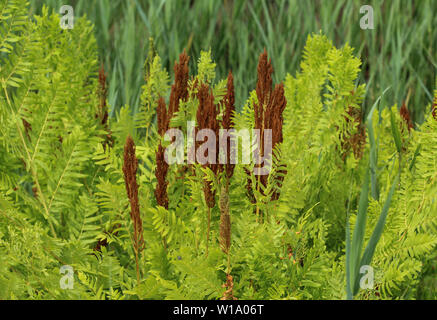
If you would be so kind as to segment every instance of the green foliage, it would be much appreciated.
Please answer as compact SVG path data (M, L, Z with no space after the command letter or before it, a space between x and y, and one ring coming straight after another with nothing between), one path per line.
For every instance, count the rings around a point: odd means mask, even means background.
M307 35L320 30L339 47L347 42L356 49L356 55L363 60L363 72L359 74L360 81L368 83L364 104L368 112L376 99L388 87L393 88L383 100L383 104L396 104L400 107L410 91L412 93L409 106L415 122L422 123L426 113L424 108L432 99L432 88L435 79L437 40L437 17L433 13L437 11L437 2L430 0L415 1L411 0L369 0L365 4L374 7L374 30L360 30L360 8L364 3L350 0L327 1L275 0L264 1L244 0L223 1L207 0L200 1L124 0L30 0L32 12L40 13L44 3L58 12L62 5L69 4L73 6L77 17L85 15L96 25L95 32L99 46L100 57L110 75L108 98L114 113L128 103L136 113L143 105L140 100L144 80L140 70L149 46L148 39L153 36L164 67L171 71L174 62L185 47L193 62L198 60L202 51L210 48L217 65L217 79L224 79L231 69L235 77L237 110L241 109L256 83L255 73L257 62L253 55L266 48L271 58L275 72L274 81L279 82L289 73L293 73L299 67ZM193 63L191 71L196 71Z
M319 34L308 36L299 73L287 76L284 84L287 103L284 113L283 142L275 147L271 174L265 188L255 191L255 204L247 197L248 165L237 164L228 187L231 244L229 256L220 250L220 208L218 204L211 209L210 234L207 238L208 214L203 190L205 179L212 182L217 204L222 200L223 174L215 176L211 170L197 165L170 165L168 175L169 209L158 206L154 194L157 183L155 153L161 140L154 122L158 97L168 98L169 76L152 46L143 71L134 72L133 63L125 70L147 79L138 98L142 105L133 113L127 104L104 124L98 116L100 107L97 46L92 25L83 18L76 20L74 30L59 29L59 16L44 8L40 16L28 17L26 0L2 0L0 6L1 79L0 106L0 299L221 299L229 289L237 299L343 299L347 297L347 270L352 269L351 287L357 283L359 265L370 264L375 270L374 289L353 290L355 297L361 299L396 299L435 298L431 276L437 241L437 148L437 121L428 113L423 126L410 130L395 108L389 108L383 102L367 116L362 106L366 90L360 79L360 62L349 45L337 49L326 36ZM138 165L139 202L145 246L139 257L140 284L137 284L134 248L132 244L133 225L122 171L124 142L129 134L135 140ZM210 84L217 104L221 103L226 93L226 80L220 80L212 54L208 51L202 53L198 62L198 73L188 83L189 99L182 102L170 125L186 130L186 121L195 120L199 103L194 80ZM254 128L253 110L258 96L252 90L242 111L234 114L233 122L237 130ZM62 289L60 268L66 264L74 268L74 289ZM419 283L431 283L429 290L418 290ZM280 191L279 200L270 201L274 191ZM257 208L263 212L262 223L254 212ZM226 285L229 274L232 278L232 288ZM125 86L127 97L136 96Z

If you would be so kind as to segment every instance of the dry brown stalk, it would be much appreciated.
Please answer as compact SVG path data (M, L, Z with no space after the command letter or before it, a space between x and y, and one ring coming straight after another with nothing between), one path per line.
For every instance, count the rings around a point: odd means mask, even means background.
M133 225L134 230L133 239L133 246L136 258L137 279L138 285L140 281L140 277L138 256L144 248L143 229L139 208L138 191L138 186L136 178L138 163L135 153L135 144L130 134L127 138L124 150L124 159L123 170L126 188L131 208L130 215Z
M266 51L264 48L264 52L259 56L259 61L257 69L258 75L258 79L256 87L256 91L258 100L258 104L255 105L255 129L262 129L263 113L263 106L267 104L270 98L272 91L272 80L273 68L271 64L271 59L269 59Z

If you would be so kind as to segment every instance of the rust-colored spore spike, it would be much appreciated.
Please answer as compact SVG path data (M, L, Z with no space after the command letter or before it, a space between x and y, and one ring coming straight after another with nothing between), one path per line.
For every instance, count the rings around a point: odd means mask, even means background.
M406 123L410 132L414 127L413 122L410 115L409 111L404 102L402 106L400 109L400 114L403 119Z
M174 83L171 89L169 108L168 112L169 116L169 119L171 119L175 113L179 111L179 106L180 100L187 101L188 97L188 90L189 68L188 66L189 62L189 58L185 51L179 56L179 63L175 63L174 69L175 77Z
M283 84L277 84L272 92L272 77L273 69L271 62L268 58L265 48L264 51L260 56L257 70L258 74L258 78L256 87L257 101L254 106L255 129L260 130L260 148L259 153L261 157L265 157L263 141L264 142L265 129L272 129L272 151L277 144L283 142L283 135L282 131L283 123L283 115L282 115L286 105L286 101L284 93L284 88ZM267 185L268 175L259 176L259 181L265 186ZM251 202L253 202L251 195L253 192L249 176L247 186ZM276 200L279 196L279 192L275 191L272 196L272 200ZM278 177L281 182L283 177ZM257 182L257 189L259 189L258 180Z
M125 182L127 193L130 203L131 208L130 215L133 222L134 230L134 248L137 254L144 248L143 230L139 207L138 192L138 186L136 176L138 165L138 160L135 154L135 145L133 140L131 136L128 136L126 142L124 149L124 159L123 170Z
M283 142L283 112L286 106L286 101L284 93L284 86L282 83L276 85L266 110L264 128L267 129L272 129L272 151L279 144ZM285 175L287 171L283 170L279 170L280 175L276 179L281 183L278 185L282 185L283 178L282 174ZM268 177L269 176L265 175L261 176L261 180L264 186L266 186ZM272 195L272 200L277 200L279 197L279 191L274 191Z
M286 106L286 101L284 93L284 86L282 83L276 85L271 98L268 105L266 109L265 122L265 128L272 129L272 145L273 149L278 143L283 143L283 135L282 131L283 123L283 112Z
M257 69L258 77L256 88L258 103L254 104L255 125L255 129L263 130L264 114L264 109L270 98L272 90L272 78L273 68L271 64L271 60L269 60L265 48L264 52L260 55Z
M158 98L157 115L158 133L162 138L170 127L170 122L175 113L179 110L180 101L187 101L188 97L188 85L189 71L188 67L189 59L185 51L179 56L179 63L175 62L174 70L175 76L174 84L172 85L168 110L167 110L165 101L163 97ZM167 209L169 205L167 190L168 183L166 179L168 171L168 165L165 159L165 149L160 142L156 154L156 168L155 175L157 179L157 185L154 193L158 204L159 205Z
M219 132L219 123L217 117L219 112L217 107L214 103L214 97L211 90L207 84L201 84L199 88L198 95L199 104L196 115L197 124L196 129L196 135L199 130L204 129L209 129L213 131L218 138ZM206 201L209 208L215 207L215 197L210 182L205 181L204 190ZM218 153L216 153L215 163L209 163L203 166L210 168L213 173L217 175L218 169ZM216 138L216 150L218 150L219 142ZM196 141L196 150L201 143Z
M158 205L168 209L169 201L167 191L168 182L167 182L166 178L168 170L168 165L165 159L165 148L160 144L156 153L156 158L157 166L155 174L157 181L157 185L155 191L155 197L157 201Z
M102 62L99 72L99 97L100 101L99 110L100 115L99 116L101 120L101 124L105 126L107 124L108 116L107 104L106 101L107 95L106 76L103 63Z
M272 89L272 80L273 68L271 64L271 60L268 59L267 53L264 48L264 52L260 55L257 69L258 75L258 79L257 83L256 90L258 101L261 106L267 103L269 99Z
M169 201L167 191L168 182L166 180L168 169L168 165L165 159L165 149L160 142L156 155L156 169L155 174L157 181L155 192L154 192L158 205L168 209ZM162 138L168 129L169 124L169 120L164 99L161 96L158 101L157 114L158 132Z
M354 156L357 160L362 158L364 154L365 145L366 141L366 130L362 120L362 112L360 109L349 106L347 113L344 117L347 124L351 123L352 121L356 128L357 132L353 134L349 132L344 133L341 145L343 152L342 159L344 162L350 150L352 149Z

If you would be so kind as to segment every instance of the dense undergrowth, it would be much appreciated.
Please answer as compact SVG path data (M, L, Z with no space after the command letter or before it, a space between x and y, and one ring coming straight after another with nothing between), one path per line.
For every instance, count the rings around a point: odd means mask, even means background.
M60 30L58 16L44 9L41 16L29 17L25 0L3 0L0 4L0 79L2 86L0 94L0 299L344 299L353 295L358 299L397 299L436 298L435 263L437 236L437 116L434 104L425 107L425 121L421 125L413 123L407 108L381 104L377 99L366 117L361 109L366 85L358 83L361 63L347 44L338 50L325 35L317 34L308 37L298 73L273 86L273 69L265 51L258 58L257 82L241 112L236 112L233 72L224 80L217 79L211 52L203 52L196 62L183 52L174 66L174 83L162 65L160 57L151 45L142 74L146 80L141 93L141 108L135 114L127 104L113 117L108 117L107 82L104 68L100 65L92 25L84 18L78 19L73 30ZM259 129L262 135L272 128L273 155L268 176L254 175L255 164L166 164L163 154L170 144L163 137L168 128L179 128L186 134L190 120L196 124L195 129ZM354 290L362 254L374 269L374 284L371 289ZM61 266L72 266L74 274L73 289L62 288ZM191 148L200 148L196 144L184 148L183 159L187 159ZM197 75L189 74L189 64L197 64ZM253 141L245 144L253 148Z

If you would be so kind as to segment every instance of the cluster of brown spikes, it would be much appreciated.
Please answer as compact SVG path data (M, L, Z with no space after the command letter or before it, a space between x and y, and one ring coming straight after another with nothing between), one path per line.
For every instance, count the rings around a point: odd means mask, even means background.
M188 97L188 68L189 58L185 51L179 56L179 63L175 62L174 70L175 74L175 81L171 89L170 99L168 111L167 110L165 101L163 97L158 98L157 116L158 132L161 137L163 137L170 126L170 122L175 113L179 111L179 107L180 101L187 101ZM158 204L168 210L169 203L167 191L168 182L167 180L168 165L165 159L165 149L160 142L156 154L156 163L157 165L155 173L157 180L157 185L154 193Z
M227 92L222 101L223 115L222 124L222 128L227 130L231 129L232 125L232 117L235 110L235 95L233 77L231 70L228 75L227 82ZM218 166L221 172L225 169L227 179L230 179L233 175L235 164L231 164L231 144L229 140L226 143L227 148L226 153L227 164Z
M202 83L199 88L197 96L199 101L199 104L196 115L196 129L195 134L202 129L209 129L214 131L216 137L218 137L220 128L218 119L219 111L218 107L214 103L214 97L212 91L208 85ZM215 205L215 197L210 181L204 181L204 193L206 202L209 208L213 208ZM204 164L204 167L208 167L216 176L219 168L218 161L218 154L216 151L214 163L210 163ZM196 141L196 151L201 143L202 142ZM216 138L216 149L217 151L218 142ZM204 155L209 158L209 153Z
M274 90L272 90L272 80L273 68L271 64L271 60L268 57L265 48L264 51L260 56L257 70L258 74L258 78L256 87L257 101L254 105L255 129L260 130L259 142L260 150L259 150L260 157L264 157L264 137L266 129L272 129L272 151L276 145L283 142L283 135L282 131L283 123L283 114L286 104L286 100L284 94L284 87L282 83L275 86ZM254 201L252 186L249 178L247 186L252 203ZM265 186L267 185L268 175L260 175L258 184L260 181ZM272 200L277 200L279 197L279 192L275 190L272 196ZM278 176L277 179L282 180L282 176ZM271 155L266 155L270 157Z

